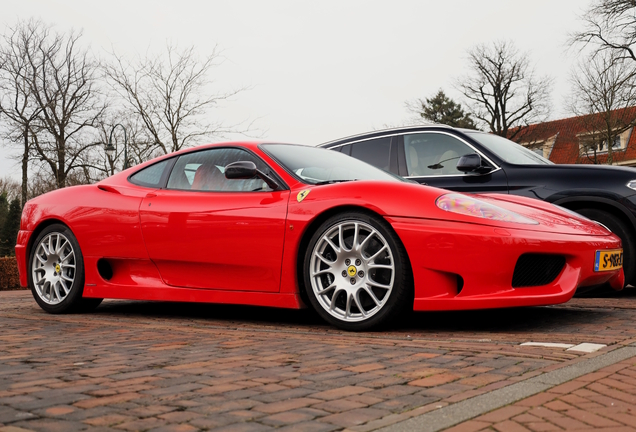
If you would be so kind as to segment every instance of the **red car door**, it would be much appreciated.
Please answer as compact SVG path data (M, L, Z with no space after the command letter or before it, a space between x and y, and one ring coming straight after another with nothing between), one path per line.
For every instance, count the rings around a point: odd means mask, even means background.
M268 167L255 155L239 148L216 148L181 155L176 162L169 179L166 189L152 192L141 202L140 213L142 230L149 256L157 266L165 283L172 286L209 289L272 292L279 290L289 190L272 190L259 179L245 180L226 180L222 171L227 164L241 160L253 161L261 171Z

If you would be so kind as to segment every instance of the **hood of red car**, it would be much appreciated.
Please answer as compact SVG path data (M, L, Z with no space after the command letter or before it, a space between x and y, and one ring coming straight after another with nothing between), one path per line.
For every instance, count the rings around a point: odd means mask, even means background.
M610 235L611 232L599 224L573 212L540 200L512 195L496 194L476 194L472 196L483 201L496 205L538 222L538 225L529 225L523 229L571 234L603 235Z
M576 235L608 236L612 233L594 222L552 204L535 199L503 194L463 194L433 187L403 182L352 181L343 183L317 186L310 186L311 192L299 205L304 208L316 204L315 212L319 213L327 207L343 205L363 206L385 216L408 217L425 219L446 220L503 228ZM441 208L437 205L438 198L447 194L458 195L483 202L515 213L531 220L530 223L520 223L509 220L477 216L473 214L465 214ZM293 197L299 191L292 191Z

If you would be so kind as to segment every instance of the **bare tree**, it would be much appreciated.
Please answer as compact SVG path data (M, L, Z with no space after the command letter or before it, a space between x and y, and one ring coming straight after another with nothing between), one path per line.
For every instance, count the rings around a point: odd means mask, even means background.
M573 34L570 40L570 44L585 47L591 47L594 55L608 51L617 59L628 59L636 61L636 54L634 50L636 42L636 2L632 0L596 0L582 17L584 24L583 30Z
M144 58L138 58L133 62L129 62L122 57L114 55L114 63L106 67L106 72L113 87L123 99L127 107L145 128L155 147L165 154L176 151L194 144L200 137L218 135L238 131L233 127L227 127L221 122L213 122L209 120L209 110L221 102L241 92L244 88L224 93L210 93L207 87L211 84L210 75L212 70L217 64L219 57L215 50L211 55L202 59L197 58L193 47L181 51L169 44L165 55L149 55Z
M109 115L108 118L104 118L98 125L98 141L105 144L112 140L115 151L112 157L106 155L104 151L96 152L95 159L95 165L98 171L108 175L112 175L118 170L122 170L125 166L130 167L142 162L149 160L164 153L156 146L153 137L149 135L146 128L138 122L138 118L134 117L130 118L124 110L122 112ZM119 125L123 127L114 127ZM123 160L127 157L127 161Z
M30 199L59 188L58 187L55 178L46 171L36 167L33 171L29 179L28 188L28 198ZM72 186L91 183L106 176L101 171L97 171L81 169L75 169L69 173L66 179L66 186Z
M33 144L38 157L51 169L57 188L66 187L68 174L77 169L84 170L91 165L89 154L92 149L102 144L90 136L106 107L97 85L98 63L90 58L87 50L80 48L78 44L81 34L71 32L67 34L54 33L47 26L39 25L43 36L36 53L28 53L31 69L33 73L29 80L35 103L41 110L39 117L39 127L47 134L38 134Z
M33 198L56 189L56 185L55 180L52 176L47 173L40 170L34 170L34 174L30 177L28 187L28 194L29 198Z
M636 66L633 62L627 61L614 51L605 51L593 54L579 63L571 78L573 89L570 108L574 114L581 117L579 120L585 133L579 136L581 155L588 158L592 163L599 163L604 159L607 164L611 164L617 160L616 150L624 150L627 138L624 134L634 126L636 118L636 110L632 107L636 106ZM600 154L607 154L606 158L599 158Z
M11 142L22 146L22 173L21 202L23 206L26 201L28 193L28 171L33 131L38 127L37 122L43 109L35 102L30 78L39 72L32 70L34 63L41 63L41 59L35 60L39 54L38 48L42 43L46 33L37 21L29 21L10 28L0 41L0 120L4 126L4 136Z
M530 63L529 55L518 51L511 42L496 42L491 45L477 45L468 51L470 74L458 81L457 86L468 100L471 114L486 125L492 133L513 139L521 133L528 124L545 120L549 114L549 96L552 80L548 77L537 77Z
M104 112L105 105L97 87L98 64L89 58L88 52L77 45L81 35L72 32L67 34L57 33L49 26L40 21L20 21L4 39L0 59L4 73L2 99L4 117L12 121L13 131L20 134L24 146L23 165L23 200L25 196L27 158L29 151L51 174L57 187L65 187L68 175L75 170L86 170L91 164L90 150L101 144L93 140L90 132Z

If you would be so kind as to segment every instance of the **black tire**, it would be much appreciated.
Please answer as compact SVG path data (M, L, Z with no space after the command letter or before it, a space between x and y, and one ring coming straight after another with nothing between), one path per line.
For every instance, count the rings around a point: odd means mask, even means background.
M363 331L385 327L413 307L413 279L408 257L400 240L387 222L380 217L362 212L353 212L339 213L331 217L319 226L312 236L305 253L303 264L303 278L306 296L314 310L327 322L342 329L350 331ZM385 241L393 261L394 272L392 289L384 297L376 296L383 305L375 304L379 309L368 318L353 322L346 321L334 316L325 309L313 288L311 274L312 263L311 259L318 242L337 225L357 222L366 225L376 230L382 237L373 238L367 243L372 244L376 239ZM362 276L359 280L361 285L365 285L364 280L370 280L382 270L366 268L366 279ZM345 275L343 266L342 274L331 274L335 277L344 277L345 282L355 279ZM368 299L366 305L371 297L361 290L358 295L363 309L362 295L366 295ZM329 300L335 302L332 296L338 297L340 292L337 287ZM357 306L353 306L352 297L352 310L359 310ZM364 235L364 226L360 232L360 236ZM365 261L361 268L369 263ZM329 295L324 293L322 297Z
M37 237L33 243L31 250L27 267L29 287L35 300L42 309L48 313L57 314L87 311L94 309L101 303L102 299L90 298L82 298L85 278L84 273L84 264L81 250L76 238L70 229L64 225L60 224L52 224L44 229ZM54 304L45 300L46 294L45 292L41 294L36 287L33 274L33 270L35 255L38 252L41 242L50 235L56 235L56 233L64 237L71 245L74 256L73 262L74 268L67 276L72 276L72 282L68 288L68 292L62 300ZM60 236L55 241L60 242Z
M634 260L636 257L636 248L635 239L631 236L631 231L624 221L612 214L608 212L596 209L585 208L574 211L594 221L599 222L604 225L620 238L622 243L624 255L624 264L625 284L633 284L636 273L636 264Z

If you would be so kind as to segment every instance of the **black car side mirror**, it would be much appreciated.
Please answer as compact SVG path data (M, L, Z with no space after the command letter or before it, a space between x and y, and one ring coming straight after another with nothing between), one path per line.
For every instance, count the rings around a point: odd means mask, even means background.
M249 161L237 161L226 166L224 171L226 179L250 179L257 175L257 170L256 166L253 162Z
M228 179L250 179L256 176L263 180L271 189L276 190L280 189L280 187L276 181L264 173L258 170L254 162L250 161L237 161L227 165L224 170L225 177Z
M484 165L481 158L479 154L474 153L462 156L459 160L456 166L457 170L467 173L475 173L484 174L492 171L492 168Z

